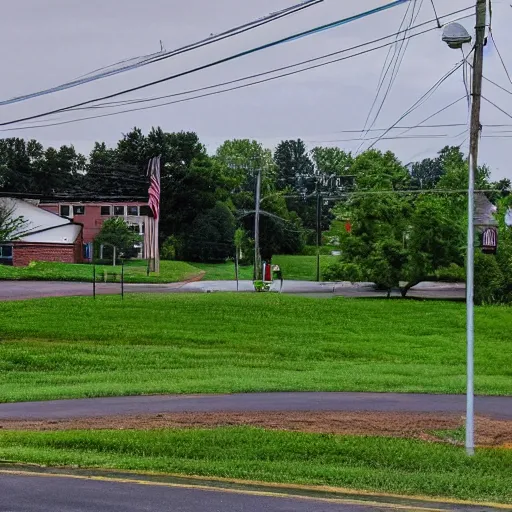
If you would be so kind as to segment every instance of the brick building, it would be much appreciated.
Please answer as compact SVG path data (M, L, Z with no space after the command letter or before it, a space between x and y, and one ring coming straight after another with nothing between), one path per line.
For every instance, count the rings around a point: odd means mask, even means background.
M26 200L7 198L1 198L0 202L5 209L10 212L13 218L23 217L24 223L13 236L13 241L5 241L0 244L0 263L15 266L25 266L34 261L73 263L81 263L83 259L83 225L50 212L42 210L34 203Z
M105 220L112 217L122 217L133 229L137 233L143 237L149 213L149 209L146 202L126 201L63 201L57 202L41 201L38 206L44 210L81 224L83 228L84 258L88 260L92 259L92 243L97 235L98 235ZM143 257L143 248L141 243L137 248L139 258Z

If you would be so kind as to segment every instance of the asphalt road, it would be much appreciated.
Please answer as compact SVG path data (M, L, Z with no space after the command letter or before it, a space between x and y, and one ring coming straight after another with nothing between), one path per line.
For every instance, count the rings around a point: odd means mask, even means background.
M0 419L62 419L124 415L169 413L176 412L249 412L272 411L335 411L354 412L358 411L377 412L465 413L465 397L461 395L438 395L416 394L328 392L286 392L284 393L263 393L216 395L184 395L121 397L10 403L0 404ZM512 397L476 397L475 409L476 413L497 419L512 420Z
M93 291L91 283L48 281L0 281L0 300L22 300L49 297L78 296L92 296ZM285 281L281 292L285 293L327 298L338 296L367 298L386 297L386 291L376 291L370 283L321 283L305 281ZM163 284L125 284L125 293L184 293L237 292L236 281L201 281L199 282ZM421 298L455 300L463 300L465 294L464 285L443 283L422 283L410 290L408 296L415 298ZM96 289L97 294L120 294L121 288L120 283L98 283ZM239 286L239 292L249 292L254 291L252 281L240 281ZM280 291L280 287L277 283L272 286L276 291ZM394 292L392 296L399 296L399 292Z
M440 512L449 511L480 512L493 509L487 506L473 506L408 500L404 502L373 500L371 496L353 496L325 497L315 493L299 496L293 491L289 494L283 490L264 490L230 487L220 488L184 484L144 481L136 483L134 475L128 476L129 480L119 481L106 479L96 480L74 475L64 476L50 476L46 474L16 474L3 471L0 477L0 511L5 512L163 512L318 512L371 512L397 510Z

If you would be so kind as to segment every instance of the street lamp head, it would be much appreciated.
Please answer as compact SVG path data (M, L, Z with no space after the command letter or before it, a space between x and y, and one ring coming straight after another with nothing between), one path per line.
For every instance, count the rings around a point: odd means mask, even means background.
M450 48L455 49L461 49L464 44L471 42L472 38L471 36L465 28L465 27L458 23L451 23L444 28L443 33L442 40L447 43Z

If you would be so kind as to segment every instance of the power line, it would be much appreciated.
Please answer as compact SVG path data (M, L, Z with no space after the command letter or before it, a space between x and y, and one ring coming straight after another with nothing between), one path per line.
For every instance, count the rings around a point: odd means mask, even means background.
M28 120L36 119L65 111L69 109L78 107L130 93L181 77L225 63L291 41L350 23L397 6L409 0L396 0L390 3L356 15L327 24L296 34L241 52L232 55L204 65L160 79L104 96L74 104L69 106L6 122L0 123L0 126L5 126Z
M306 1L262 18L228 30L217 35L213 35L205 39L168 52L160 52L141 57L129 59L99 69L69 82L50 88L40 91L19 96L6 100L0 101L0 106L12 104L72 88L144 66L185 53L192 51L228 38L236 36L301 11L324 1L325 0L306 0ZM133 61L137 59L136 63L94 75L93 73L111 68L115 65Z
M249 87L281 78L297 74L302 72L356 57L388 46L395 43L391 42L380 46L363 51L357 53L349 56L332 60L324 63L311 66L302 69L246 84L222 90L169 102L166 102L149 106L123 110L115 112L59 122L19 127L0 130L0 132L14 131L55 126L63 125L88 120L95 119L137 111L141 111L168 105L185 102ZM322 60L328 57L325 55L320 57L285 67L279 69L287 69L301 65L307 62ZM336 54L342 53L376 42L374 41L333 53ZM432 28L415 34L408 37L416 37L437 29ZM262 76L276 72L276 70L272 70L252 76ZM239 82L247 79L246 77L231 82ZM15 121L2 124L13 124ZM209 86L208 88L217 87L215 86ZM391 37L387 36L381 40ZM177 93L180 95L185 93Z
M495 103L488 99L484 96L482 94L482 98L487 102L493 106L498 110L507 116L512 119L512 115L504 110Z
M465 99L465 95L452 102L446 106L441 108L431 115L426 118L422 121L417 124L416 126L405 129L405 131L401 132L400 135L402 135L408 132L413 129L422 127L423 124L436 116L450 108L464 99ZM465 125L458 125L461 126L467 126ZM395 126L393 129L396 128Z
M504 69L508 79L511 84L512 84L512 79L503 58L497 45L494 36L492 29L491 27L489 31L489 32L494 45L502 65Z
M409 4L407 9L403 17L396 35L393 58L392 56L390 60L388 65L388 60L390 56L393 49L391 46L388 51L382 67L380 76L378 81L378 85L373 102L370 108L365 121L364 128L366 129L370 121L371 115L375 106L377 102L390 66L396 53L396 44L398 41L398 36L403 33L405 38L410 27L409 26L406 30L402 30L411 6L414 4ZM373 126L370 126L371 129Z
M305 140L305 142L314 143L324 143L343 142L362 141L383 140L389 140L412 139L425 139L446 138L450 136L447 134L426 134L422 135L418 135L400 136L402 135L381 138L377 137L368 139L363 137L355 138L342 139L326 140Z
M101 103L91 106L79 108L70 108L69 111L99 108L107 108L122 105L147 102L200 92L206 90L236 83L250 79L281 71L327 58L383 41L392 37L408 32L409 28L400 32L391 34L374 40L320 56L293 64L281 67L268 71L213 85L172 94L139 99L123 100L118 101ZM412 27L411 30L427 25L436 20L432 19ZM473 8L466 8L443 16L443 18L466 11ZM431 29L408 36L410 38L438 29L436 28L431 28ZM395 41L387 45L376 48L378 49L395 44Z
M434 1L435 0L431 0L431 3L433 8L434 14L436 18L438 24L438 28L440 28L442 27L440 21L436 8Z
M409 31L416 21L423 4L423 0L419 0L419 6L418 11L415 15L415 10L418 0L414 0L414 3L410 4L409 7L412 5L411 19L405 31L403 38L395 47L395 51L383 76L382 81L377 91L376 97L369 112L367 120L371 117L372 112L389 71L393 65L387 88L382 99L375 115L369 127L370 129L374 127L381 113L397 77L408 47L410 39L406 37ZM410 9L408 9L402 21L400 28L401 29L407 18ZM359 153L364 144L364 139L357 149L356 154ZM386 65L386 64L384 64L383 71Z
M462 65L464 61L460 61L453 69L448 72L440 79L418 100L402 115L399 118L391 127L387 130L374 142L370 145L368 149L372 148L395 127L399 123L406 117L428 100L446 80L458 70Z

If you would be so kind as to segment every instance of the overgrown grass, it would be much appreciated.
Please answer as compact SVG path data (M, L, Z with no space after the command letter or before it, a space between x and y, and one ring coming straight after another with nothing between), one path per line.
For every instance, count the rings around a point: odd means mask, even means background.
M465 389L465 307L457 303L344 299L320 300L274 294L235 294L216 294L128 295L123 302L117 297L41 299L36 301L0 303L0 401L40 400L54 398L145 394L150 393L213 393L267 391L374 391L464 393ZM504 307L478 307L476 311L476 392L482 394L512 394L512 309Z
M283 276L285 280L298 280L315 281L316 279L317 256L296 256L280 255L273 258L272 263L279 265L283 272ZM337 256L321 255L320 258L320 277L322 274L322 270L326 268L330 263L337 260Z
M12 267L0 265L0 280L43 280L93 282L93 264L74 264L43 262L34 262L26 267ZM162 261L159 274L151 273L147 277L147 263L143 261L130 261L125 264L124 274L125 282L130 283L167 283L178 282L200 274L200 269L183 262L173 261ZM96 281L106 281L110 282L121 280L121 266L103 265L96 265Z
M402 439L324 435L273 431L244 427L206 430L106 431L20 432L4 432L0 434L0 458L49 465L73 465L119 469L152 471L178 474L233 478L271 482L325 485L404 494L512 503L512 450L498 449L480 449L472 459L466 456L463 449L447 445Z

